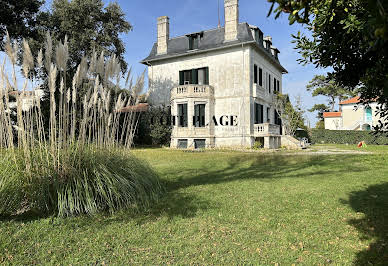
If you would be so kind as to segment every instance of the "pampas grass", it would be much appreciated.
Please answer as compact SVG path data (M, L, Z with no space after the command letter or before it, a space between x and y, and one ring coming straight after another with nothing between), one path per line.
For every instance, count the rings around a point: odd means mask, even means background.
M36 61L33 57L27 41L23 41L23 66L24 80L22 89L18 87L15 71L17 44L12 44L8 36L5 48L12 67L11 81L2 63L0 70L0 215L11 215L29 211L45 214L55 213L61 216L69 216L81 214L92 214L104 210L111 212L122 208L141 209L148 206L157 199L162 190L158 177L147 164L136 159L130 154L129 149L132 145L138 117L135 113L120 111L124 108L139 103L139 95L144 86L144 72L133 85L129 73L125 83L127 93L112 97L112 88L118 87L122 76L120 64L116 57L106 58L103 52L99 55L94 51L90 59L83 57L72 79L71 86L67 87L68 49L67 37L55 47L55 57L51 35L47 33L44 53L40 50ZM50 104L49 123L45 125L39 98L33 97L32 107L23 111L22 101L28 96L36 94L36 89L28 90L32 83L35 65L47 74L47 82ZM9 98L11 93L15 95L17 100L16 121L12 119L13 110L9 109ZM86 94L79 93L86 88Z

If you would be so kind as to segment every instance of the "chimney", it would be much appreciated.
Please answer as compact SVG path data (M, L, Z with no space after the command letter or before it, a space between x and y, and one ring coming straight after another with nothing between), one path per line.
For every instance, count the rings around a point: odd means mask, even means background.
M164 16L157 18L157 54L167 54L169 35L169 17L165 16Z
M227 42L237 40L238 27L239 21L239 1L237 0L224 0L225 16L225 42Z

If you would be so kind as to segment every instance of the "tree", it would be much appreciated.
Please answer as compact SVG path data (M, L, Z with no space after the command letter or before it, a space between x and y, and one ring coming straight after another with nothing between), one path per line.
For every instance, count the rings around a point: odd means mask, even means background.
M317 118L321 121L323 121L324 120L323 113L328 111L330 109L327 105L323 104L315 104L312 108L307 111L312 112L317 112L315 111L319 112L317 114Z
M54 46L59 42L56 40L64 40L66 36L68 40L69 68L70 72L75 72L76 68L81 62L82 57L92 57L94 50L99 54L103 51L105 58L115 54L119 61L124 74L127 69L127 64L124 59L125 47L119 35L123 33L127 33L132 29L132 25L125 19L125 15L117 3L109 3L105 8L102 0L54 0L50 11L40 13L40 28L42 33L40 38L36 39L32 48L34 54L38 54L39 49L44 48L45 32L49 31L52 35Z
M274 104L277 113L282 122L282 126L284 134L294 136L297 129L300 128L307 128L304 124L304 117L303 119L304 112L302 106L301 97L296 97L295 102L295 106L293 106L287 94L277 93Z
M321 96L325 96L329 98L330 111L334 111L336 103L348 98L350 96L354 96L354 93L340 86L333 80L326 77L322 75L316 75L309 83L306 87L308 91L312 91L312 97Z
M316 123L315 128L318 129L325 129L325 127L324 120L320 120Z
M40 7L44 4L44 0L0 0L0 50L4 52L4 40L6 36L7 30L11 38L20 41L24 38L36 38L38 33L37 30L37 26L38 22L37 17L39 13Z
M299 32L294 38L298 50L302 57L299 62L303 64L311 63L318 67L330 67L334 70L328 76L344 87L356 88L360 87L361 100L366 104L376 100L381 104L380 116L388 118L388 7L388 1L378 0L354 0L350 1L328 0L269 0L272 4L269 14L274 10L275 18L279 17L282 13L288 14L290 24L296 22L305 25L313 36L309 37ZM381 122L381 127L388 127L388 122Z

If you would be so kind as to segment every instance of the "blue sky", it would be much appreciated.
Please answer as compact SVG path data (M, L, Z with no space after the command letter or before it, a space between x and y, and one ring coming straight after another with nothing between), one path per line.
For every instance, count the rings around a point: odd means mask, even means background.
M172 37L217 27L218 21L218 7L217 0L129 0L117 0L126 15L127 19L134 27L133 31L128 34L122 36L124 42L126 46L126 52L125 57L129 65L133 67L134 71L138 74L145 70L145 66L137 63L148 55L157 36L156 29L156 21L157 17L166 15L170 17L170 36ZM282 52L279 56L280 62L290 73L283 76L283 92L290 94L292 101L296 95L302 96L303 106L306 111L306 116L313 126L316 121L315 114L307 112L315 103L322 103L326 99L322 97L312 97L310 93L306 91L306 84L317 74L327 73L322 69L316 69L313 65L306 66L302 66L297 63L298 55L297 51L293 49L292 39L291 34L294 34L303 29L300 25L289 25L287 16L282 16L276 20L273 16L268 18L267 15L270 5L266 0L240 0L240 22L246 22L258 26L263 31L265 35L271 35L273 39L273 44ZM221 23L223 26L223 0L220 0L221 13Z

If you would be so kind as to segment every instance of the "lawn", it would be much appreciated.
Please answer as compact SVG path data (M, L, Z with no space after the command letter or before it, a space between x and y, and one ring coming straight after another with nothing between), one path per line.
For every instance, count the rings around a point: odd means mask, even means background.
M16 217L12 219L0 219L0 264L134 264L277 264L311 264L362 265L367 264L382 265L388 261L388 147L369 146L366 150L375 154L333 154L329 155L272 153L267 154L219 151L210 151L197 153L159 149L138 149L133 152L137 157L147 160L160 175L167 188L167 194L148 212L139 214L124 212L111 216L83 217L64 219L56 218ZM341 149L354 149L343 145Z

